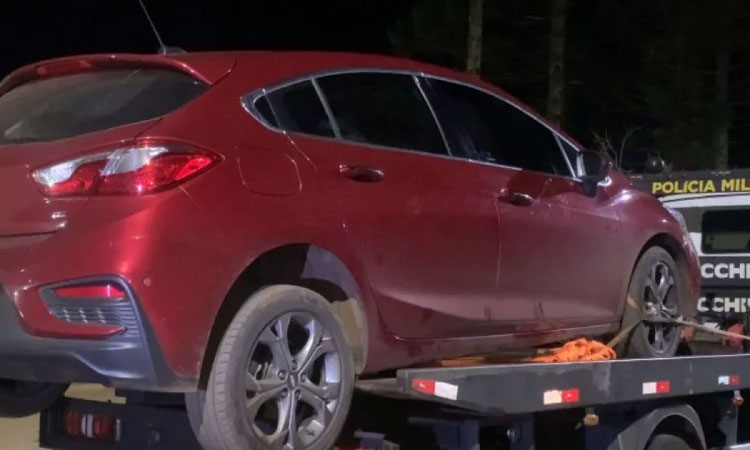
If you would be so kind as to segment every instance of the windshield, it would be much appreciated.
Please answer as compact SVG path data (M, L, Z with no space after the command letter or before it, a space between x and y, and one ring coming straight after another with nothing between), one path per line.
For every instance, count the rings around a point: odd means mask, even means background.
M208 86L186 74L170 70L148 68L104 70L37 80L21 85L0 97L0 145L15 143L42 142L75 136L159 117L176 109L203 93Z

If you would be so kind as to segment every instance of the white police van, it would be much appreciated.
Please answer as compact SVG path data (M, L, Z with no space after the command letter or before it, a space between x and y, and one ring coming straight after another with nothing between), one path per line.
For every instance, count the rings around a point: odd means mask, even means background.
M735 324L742 324L747 332L750 309L750 169L718 172L706 171L635 175L630 177L635 185L656 195L665 205L682 213L688 230L700 257L703 286L698 305L699 318L704 324L726 329Z

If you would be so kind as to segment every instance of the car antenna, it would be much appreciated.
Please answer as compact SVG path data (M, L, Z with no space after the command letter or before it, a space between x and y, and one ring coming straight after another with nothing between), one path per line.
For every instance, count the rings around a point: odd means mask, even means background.
M180 53L185 53L184 49L177 47L166 46L157 28L154 23L144 2L144 0L138 0L141 8L154 34L159 45L158 53L163 55L167 54Z

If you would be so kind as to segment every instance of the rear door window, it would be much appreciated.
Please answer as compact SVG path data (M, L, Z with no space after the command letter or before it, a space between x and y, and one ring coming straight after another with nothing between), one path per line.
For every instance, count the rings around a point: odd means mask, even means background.
M37 80L21 85L0 97L0 145L5 144L48 141L70 137L151 119L164 115L182 106L208 89L207 85L186 74L171 70L148 68L117 69L75 74Z
M704 254L723 253L750 253L750 210L723 210L721 211L707 211L703 214L702 233L702 249Z
M436 121L432 114L428 105L414 79L410 74L379 73L350 73L324 76L317 79L339 128L343 139L366 143L438 154L448 154Z

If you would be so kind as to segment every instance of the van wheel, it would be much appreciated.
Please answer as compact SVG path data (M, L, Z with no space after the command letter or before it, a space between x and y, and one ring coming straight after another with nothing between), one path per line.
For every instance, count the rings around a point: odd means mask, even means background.
M238 312L226 331L216 355L206 390L186 395L186 404L191 424L201 444L206 450L261 449L330 449L344 424L351 401L354 383L354 369L352 353L345 339L343 328L326 299L313 291L295 286L279 285L265 288L252 295Z
M671 255L661 247L652 247L641 256L632 275L622 323L623 329L642 317L669 318L679 318L681 311L680 299L684 298L684 287L678 267ZM632 331L629 336L617 350L626 357L641 358L670 357L675 355L681 339L681 327L677 325L658 323L641 322Z
M0 379L0 417L13 418L28 416L35 414L53 405L64 393L67 390L68 384L59 384L9 380L4 380Z

